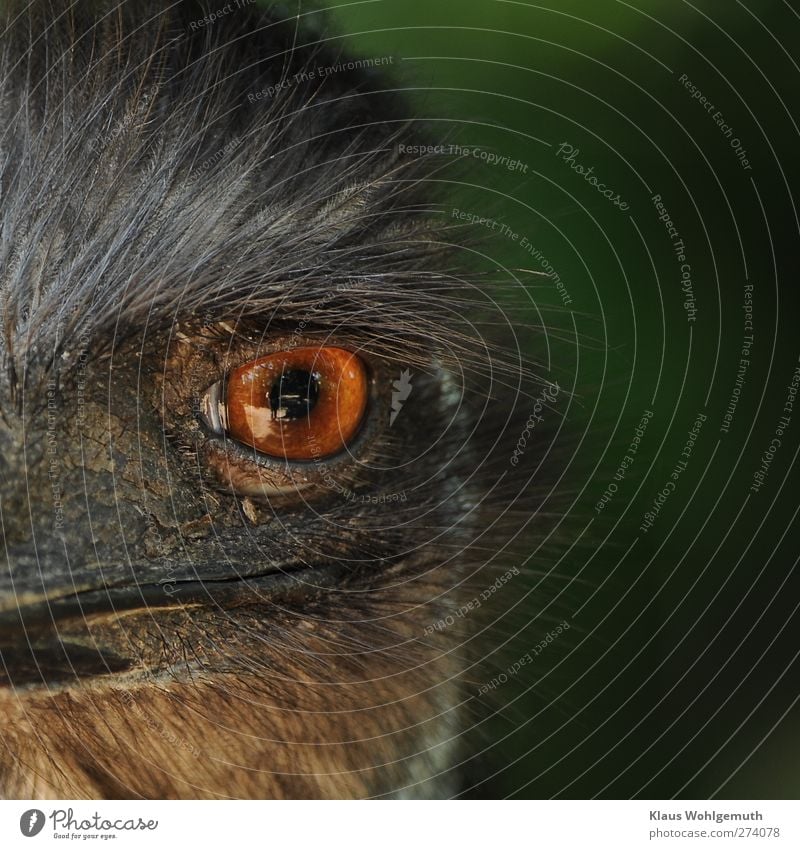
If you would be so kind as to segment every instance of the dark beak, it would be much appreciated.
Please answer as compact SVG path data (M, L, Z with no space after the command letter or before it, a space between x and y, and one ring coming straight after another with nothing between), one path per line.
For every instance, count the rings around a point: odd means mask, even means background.
M0 686L25 687L35 685L57 686L87 678L133 670L139 662L132 651L125 651L125 640L119 640L119 623L129 623L131 634L142 621L153 623L169 612L190 612L194 608L216 611L229 618L233 611L277 602L286 603L331 590L343 576L341 566L304 567L249 574L246 566L241 571L228 564L223 574L218 564L193 564L191 573L170 572L169 579L153 583L129 582L110 586L102 581L106 571L118 575L119 569L68 574L49 563L46 581L30 561L22 566L19 560L0 579ZM110 625L116 625L117 638L104 639Z

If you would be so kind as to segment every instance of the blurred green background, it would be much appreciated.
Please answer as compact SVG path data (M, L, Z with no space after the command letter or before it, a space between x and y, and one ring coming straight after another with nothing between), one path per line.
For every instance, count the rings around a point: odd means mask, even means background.
M496 693L492 716L482 717L483 752L468 764L468 796L565 797L797 797L800 793L800 754L797 490L800 407L786 403L800 351L797 317L798 212L791 191L798 183L800 18L787 2L559 0L539 4L506 0L373 0L328 6L334 27L329 35L363 57L393 56L394 76L441 142L474 145L524 163L514 171L475 159L469 189L453 187L457 207L505 223L520 239L495 235L486 251L510 269L554 269L567 289L569 304L550 281L519 272L532 304L517 312L522 346L540 360L544 336L551 345L550 377L576 393L562 434L571 448L561 490L570 493L565 519L576 544L565 546L542 593L574 627ZM512 660L538 642L546 631L534 591ZM633 461L621 476L619 470L645 411L653 411ZM778 429L779 442L759 487L755 477ZM645 517L666 486L670 489L649 527ZM587 178L593 176L619 196L615 205ZM523 235L540 252L534 259L518 244ZM746 366L741 366L743 343L752 334ZM752 329L745 325L745 306L752 303ZM688 435L698 417L706 416L693 439ZM618 488L597 508L610 483ZM548 332L535 330L541 312Z

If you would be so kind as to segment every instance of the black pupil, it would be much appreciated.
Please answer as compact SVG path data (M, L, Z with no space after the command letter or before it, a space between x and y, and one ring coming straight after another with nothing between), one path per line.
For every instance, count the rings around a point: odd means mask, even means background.
M273 420L292 420L308 416L313 409L317 402L319 393L319 379L313 374L304 370L285 370L273 384L269 392L269 404Z

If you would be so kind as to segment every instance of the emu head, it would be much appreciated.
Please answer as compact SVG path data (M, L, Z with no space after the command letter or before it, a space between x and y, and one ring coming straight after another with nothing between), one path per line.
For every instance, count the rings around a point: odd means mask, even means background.
M309 38L252 5L200 26L209 10L197 3L83 2L58 7L43 3L7 5L0 49L0 512L3 566L0 572L0 793L28 797L446 795L456 790L466 652L464 628L436 626L486 573L487 552L503 547L495 521L508 482L491 495L493 450L506 420L502 387L515 384L479 331L481 295L461 273L465 255L431 198L439 164L398 155L398 145L417 139L400 103L373 77Z

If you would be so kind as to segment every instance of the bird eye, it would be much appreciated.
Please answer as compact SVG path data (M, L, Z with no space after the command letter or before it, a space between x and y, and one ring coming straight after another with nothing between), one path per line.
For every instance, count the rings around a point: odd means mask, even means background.
M201 407L206 424L215 432L222 433L266 455L288 460L315 460L335 455L344 449L357 433L366 409L368 393L367 371L363 361L350 351L336 347L302 347L274 353L249 362L233 370L206 392Z

